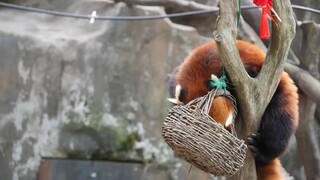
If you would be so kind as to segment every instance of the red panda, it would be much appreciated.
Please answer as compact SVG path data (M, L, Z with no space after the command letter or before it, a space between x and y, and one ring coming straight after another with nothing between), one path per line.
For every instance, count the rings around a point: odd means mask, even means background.
M285 178L282 172L279 156L284 152L291 136L296 130L298 123L298 99L297 88L287 73L283 72L280 82L273 96L262 117L260 126L257 133L248 136L247 141L248 146L255 156L257 171L258 180L280 180ZM216 44L212 41L201 46L192 51L191 53L174 72L169 78L169 91L171 98L175 98L174 101L185 104L196 98L204 95L210 91L209 80L221 76L223 72L223 65ZM238 40L237 45L241 59L248 74L252 77L257 76L264 62L265 54L260 48L250 43L244 41ZM226 129L230 129L230 116L233 117L233 103L227 98L221 96L213 101L213 105L209 115L218 122L222 124ZM232 84L228 78L228 83L227 90L237 99L237 95L232 86Z

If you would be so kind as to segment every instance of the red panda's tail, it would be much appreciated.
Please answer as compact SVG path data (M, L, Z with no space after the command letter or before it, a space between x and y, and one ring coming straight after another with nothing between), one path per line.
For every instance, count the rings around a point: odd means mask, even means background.
M285 178L284 174L282 170L281 164L279 159L277 158L266 164L262 165L257 164L257 172L258 180L284 180Z
M224 126L227 130L231 131L231 129L233 125L233 120L235 116L234 111L234 105L232 101L228 98L223 96L219 96L214 99L212 103L212 107L209 114L213 119Z

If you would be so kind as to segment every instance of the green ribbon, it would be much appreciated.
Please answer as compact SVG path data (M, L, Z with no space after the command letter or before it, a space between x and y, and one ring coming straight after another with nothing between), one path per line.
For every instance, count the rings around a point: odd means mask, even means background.
M213 81L215 80L210 79L209 84L210 82L210 88L215 89L223 89L224 91L224 96L226 93L227 83L227 79L224 67L223 69L222 76L220 77L218 81Z

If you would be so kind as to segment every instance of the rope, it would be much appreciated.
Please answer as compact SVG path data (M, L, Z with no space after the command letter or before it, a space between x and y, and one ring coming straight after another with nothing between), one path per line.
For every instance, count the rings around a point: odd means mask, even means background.
M209 81L211 90L212 89L223 89L225 94L226 94L227 83L227 79L225 71L225 69L223 66L222 75L220 78L221 79L215 80L217 79L210 79Z

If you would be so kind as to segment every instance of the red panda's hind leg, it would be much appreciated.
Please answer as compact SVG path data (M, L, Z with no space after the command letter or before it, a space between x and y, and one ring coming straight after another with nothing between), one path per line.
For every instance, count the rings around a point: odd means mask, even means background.
M293 133L294 133L298 123L298 100L297 87L293 83L293 82L285 72L282 77L278 87L268 106L267 107L261 120L260 126L257 134L254 134L248 137L248 145L250 150L254 153L256 161L263 164L266 164L278 157L284 152Z

